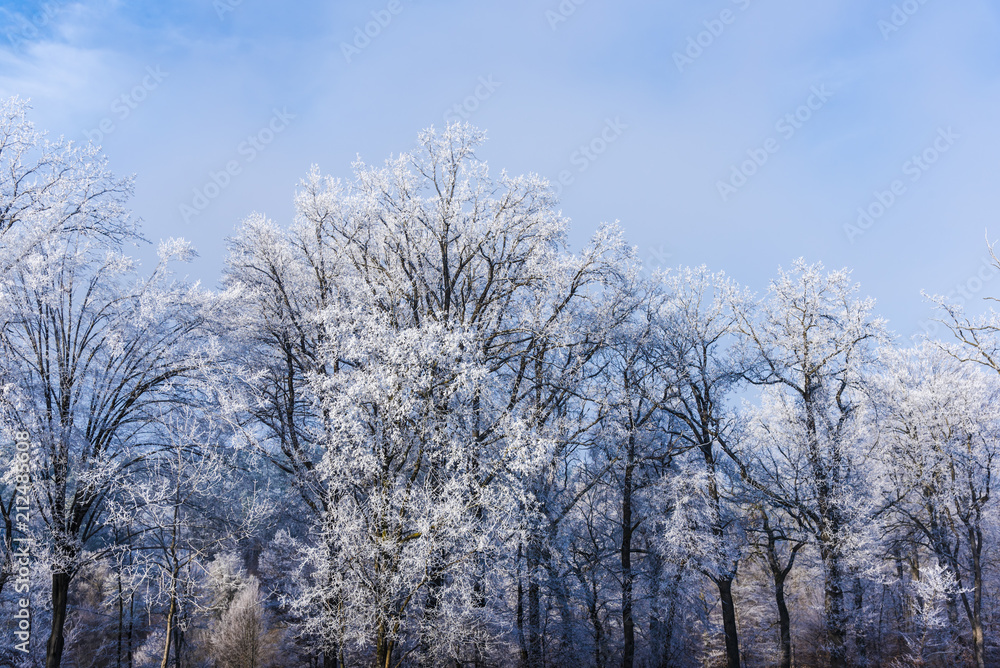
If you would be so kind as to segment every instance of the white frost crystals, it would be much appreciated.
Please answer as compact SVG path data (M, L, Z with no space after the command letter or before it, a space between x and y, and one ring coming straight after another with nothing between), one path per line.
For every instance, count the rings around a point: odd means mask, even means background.
M16 97L0 101L0 236L4 240L0 249L0 277L46 240L68 232L77 232L88 238L102 237L118 241L136 234L135 223L130 220L124 204L132 189L131 179L118 179L108 170L106 159L94 145L79 145L61 138L50 142L26 118L28 104Z
M9 102L0 141L2 214L0 284L0 451L19 462L0 478L0 609L26 611L27 654L67 665L194 665L210 657L222 666L329 665L728 666L916 664L966 656L981 668L992 665L997 501L991 486L997 458L1000 318L995 312L969 320L949 298L935 297L942 323L958 341L899 349L848 273L797 260L759 299L724 275L704 267L645 272L615 225L605 225L574 255L550 184L537 177L492 173L478 156L485 134L462 124L420 134L418 149L376 165L356 162L353 178L340 182L313 168L299 184L290 227L252 214L231 240L223 291L214 294L175 279L165 266L195 253L183 239L162 241L157 267L145 278L122 247L137 234L123 207L128 185L107 173L95 149L41 140ZM21 650L0 646L2 664ZM29 559L14 543L33 539Z
M482 602L500 594L494 586L509 564L508 542L525 530L522 513L536 504L528 485L566 444L562 426L547 404L568 393L581 369L566 356L582 345L591 288L610 280L616 256L629 253L616 232L601 232L592 248L577 258L562 250L566 222L553 211L547 184L535 177L492 176L474 152L485 136L467 125L451 124L441 133L423 132L420 152L391 159L379 168L357 162L355 183L347 187L312 170L296 195L297 225L287 234L261 220L249 221L244 234L273 246L238 241L242 259L230 270L231 285L262 298L299 281L298 300L308 296L301 322L310 324L313 365L299 380L317 407L314 437L321 450L315 463L320 513L315 519L314 574L299 603L326 611L306 622L334 650L371 647L381 665L404 645L433 661L452 646L481 646L492 633ZM269 263L270 279L246 270Z

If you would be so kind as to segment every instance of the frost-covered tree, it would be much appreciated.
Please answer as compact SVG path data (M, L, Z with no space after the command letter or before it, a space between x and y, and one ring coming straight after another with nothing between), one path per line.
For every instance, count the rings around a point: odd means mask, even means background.
M615 233L601 233L592 248L573 258L564 251L565 221L555 212L545 183L535 177L492 176L474 153L483 133L455 124L440 134L424 133L421 152L392 159L382 168L356 164L356 181L348 188L314 170L299 188L296 226L286 235L253 220L236 243L229 276L231 288L249 296L255 310L268 316L268 347L279 371L264 404L284 409L265 429L285 463L297 460L315 499L314 563L327 579L309 593L321 614L313 618L330 648L349 646L383 664L405 654L437 661L444 653L483 652L491 620L485 604L501 594L499 572L487 564L504 562L506 543L520 523L513 513L536 502L523 491L527 473L567 460L571 446L554 444L552 433L566 441L579 432L572 406L580 369L593 356L602 340L577 326L596 318L601 281L612 274L612 254L626 252ZM305 432L318 451L291 444Z
M728 396L742 376L738 362L729 355L728 346L735 331L735 319L728 304L740 291L730 279L701 267L668 273L661 278L667 298L660 308L661 337L655 344L655 353L672 393L666 407L674 422L674 429L682 449L689 452L679 475L688 479L677 481L689 491L669 526L677 535L666 535L665 544L672 549L687 545L686 558L716 586L722 615L727 667L738 668L741 662L736 613L732 591L745 543L738 497L739 480L735 471L734 414L727 404Z
M69 235L77 235L114 242L138 238L135 222L131 220L124 205L132 190L131 179L118 179L108 170L106 157L93 145L80 146L62 138L50 142L27 118L29 106L26 101L14 97L0 100L0 242L0 278L7 278L10 271L46 242Z
M116 243L137 237L135 223L129 217L124 204L132 188L130 179L117 179L108 169L106 159L95 146L79 146L62 138L52 141L36 130L28 118L29 104L25 101L14 97L0 100L0 289L0 326L17 318L17 305L8 301L10 290L19 280L14 270L46 244L70 234ZM10 554L14 528L14 485L4 485L0 492L0 594L11 576ZM6 363L0 365L0 386L9 388L14 380ZM13 444L13 435L19 426L8 422L5 426L5 443ZM12 452L6 444L1 450L8 461Z
M629 668L634 664L636 652L637 580L641 579L642 569L632 560L650 551L640 546L638 528L651 522L660 509L655 501L645 498L655 492L656 482L670 466L675 450L667 404L674 391L669 374L662 366L664 362L656 349L657 344L662 342L663 330L660 311L665 297L657 284L645 285L632 279L628 298L635 300L630 316L608 337L607 348L604 352L608 413L602 439L603 447L596 463L606 463L609 480L605 494L613 498L617 506L614 534L617 538L621 625L623 638L622 665ZM595 471L592 475L598 477L604 471ZM595 540L594 551L601 549Z
M741 339L739 345L746 366L745 377L762 388L761 406L752 422L757 434L751 441L762 448L746 455L754 460L756 488L809 532L819 551L824 569L824 593L830 665L848 665L847 635L852 624L845 591L852 579L860 579L850 563L856 537L864 535L874 508L868 498L866 440L870 438L866 378L879 344L887 338L882 321L872 315L873 300L856 298L858 288L846 270L826 273L820 263L809 265L798 259L790 272L780 271L765 297L753 308L739 302L735 310Z
M12 467L0 479L0 606L11 603L11 541L16 530L38 538L28 576L35 590L52 587L48 606L32 600L32 624L51 626L50 638L32 638L35 664L94 666L485 666L924 665L991 664L1000 517L991 492L1000 424L1000 319L992 312L976 318L936 297L957 342L896 349L848 273L796 261L760 301L704 266L640 277L639 264L616 225L605 225L575 254L566 243L568 227L545 180L491 171L479 155L485 133L458 124L420 134L417 148L377 165L355 162L353 178L343 182L311 169L295 193L295 218L287 228L254 213L235 232L220 293L210 293L171 279L166 261L191 255L184 241L163 244L160 264L143 277L123 249L139 236L124 207L131 182L113 178L96 147L46 140L27 123L23 101L0 102L0 418L6 453L25 431L35 449L27 488ZM17 525L15 482L30 496L31 519ZM16 663L15 651L0 647L0 662Z
M934 590L917 612L921 625L918 635L920 647L928 649L928 634L942 626L934 608L942 598L948 627L957 633L959 624L958 603L962 603L971 633L974 664L981 667L985 665L983 604L984 582L984 554L988 552L989 522L993 516L992 479L1000 422L997 406L999 389L996 375L958 361L963 352L952 347L951 354L935 345L926 343L914 349L892 352L881 386L883 392L881 429L885 467L894 495L892 512L899 526L905 526L915 545L926 549L933 561L923 567L916 586ZM944 575L945 587L933 584ZM954 652L958 647L944 647Z
M169 242L161 246L162 263L147 279L136 278L132 262L117 250L87 236L75 233L42 241L13 268L4 285L5 321L0 340L6 360L6 381L3 406L6 422L30 434L39 451L33 475L34 502L44 523L44 539L52 558L52 628L46 665L54 667L60 663L70 581L79 568L84 548L106 528L104 520L108 496L146 456L143 435L169 400L183 401L180 379L195 372L205 362L208 343L198 338L203 296L198 289L171 282L165 261L190 252L182 242Z
M274 635L268 627L267 614L260 594L258 581L252 575L237 593L217 624L213 627L210 639L211 654L220 668L266 668L275 665L276 653L276 644Z
M237 382L243 381L248 400L247 429L243 432L285 476L299 502L316 515L326 510L316 467L323 454L318 442L322 434L321 420L308 375L328 373L319 350L326 337L319 315L337 293L337 264L331 245L329 212L312 216L302 213L291 230L283 230L261 215L247 217L231 242L226 266L223 325L228 331L230 367ZM303 207L309 195L300 193L298 200Z

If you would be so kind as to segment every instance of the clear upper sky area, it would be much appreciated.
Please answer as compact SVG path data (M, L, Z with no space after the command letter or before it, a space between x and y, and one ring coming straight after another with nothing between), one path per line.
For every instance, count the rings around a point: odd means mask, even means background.
M762 292L778 267L800 256L833 268L847 266L903 339L926 328L932 313L919 291L954 295L977 308L983 296L1000 296L1000 278L987 268L986 233L1000 239L1000 121L1000 7L996 2L939 0L804 2L769 0L658 1L545 0L519 1L374 0L362 2L232 0L6 2L0 8L0 95L30 98L35 125L53 134L102 144L116 173L138 175L133 208L150 240L184 235L202 254L186 271L211 287L218 280L228 234L251 211L288 223L295 184L315 162L326 173L348 178L357 155L372 163L410 148L421 129L463 119L489 131L482 154L495 170L540 173L558 186L563 213L573 220L572 244L577 249L601 221L618 219L649 265L707 264Z

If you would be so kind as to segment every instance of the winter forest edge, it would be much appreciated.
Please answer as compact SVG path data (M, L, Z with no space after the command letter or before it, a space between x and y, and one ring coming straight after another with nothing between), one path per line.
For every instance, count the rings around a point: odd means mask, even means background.
M990 485L1000 430L1000 315L969 316L943 297L927 297L947 336L906 347L887 328L848 271L795 259L759 296L707 267L646 270L616 225L603 225L585 248L571 253L565 241L568 224L543 178L491 173L477 154L486 134L466 124L420 134L418 149L373 166L358 161L349 184L312 170L298 185L291 225L252 215L232 235L222 284L213 290L179 279L172 268L195 253L182 239L161 242L157 266L139 268L127 252L145 240L127 208L132 182L112 175L98 147L45 138L29 123L27 103L15 98L0 103L0 320L3 477L0 486L0 605L5 621L0 666L90 667L445 666L984 666L1000 663L997 544L1000 521Z

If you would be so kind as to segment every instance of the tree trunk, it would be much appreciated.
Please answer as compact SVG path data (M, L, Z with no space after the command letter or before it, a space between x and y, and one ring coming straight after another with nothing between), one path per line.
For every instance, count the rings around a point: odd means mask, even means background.
M423 612L423 622L420 626L419 639L420 655L418 659L418 665L422 668L431 668L434 664L434 660L430 655L434 645L436 632L439 621L439 615L440 593L445 586L444 571L440 566L444 561L445 557L440 554L428 568L431 573L427 586L427 595Z
M528 665L532 667L541 666L542 655L540 587L537 581L537 573L533 574L529 571L536 571L538 567L534 567L530 559L529 562L528 610Z
M715 575L712 579L718 586L725 639L727 668L740 668L740 656L738 630L736 619L735 605L732 596L732 587L738 562L735 562L730 572ZM721 516L722 510L721 497L716 480L716 465L713 449L713 438L707 430L701 435L705 444L701 448L708 476L708 491L712 506L712 533L721 544L725 539ZM707 424L707 419L703 418L703 423Z
M160 664L160 668L167 668L169 661L169 655L173 633L173 627L176 610L176 596L172 594L171 597L166 622L165 644L162 659Z
M806 424L810 463L817 491L817 506L821 520L817 537L820 544L820 550L825 572L824 594L827 632L830 649L829 659L831 668L847 668L846 638L846 617L844 607L843 579L841 557L836 541L840 539L841 517L836 498L838 474L839 446L836 442L831 444L829 469L824 463L820 450L811 380L807 377L803 397L807 409Z
M775 599L778 611L779 621L779 630L781 653L781 657L779 668L791 668L792 650L790 628L790 618L785 598L784 585L784 576L775 574L774 580L775 594Z
M3 551L2 566L0 566L0 595L6 584L13 574L14 569L12 561L13 545L13 527L12 514L13 508L17 494L14 492L11 498L10 505L4 508L0 502L0 514L2 514L4 528Z
M174 634L175 632L174 649L174 668L181 668L182 662L182 655L185 637L184 634L184 610L179 608L175 615ZM252 666L248 666L248 668L256 668L256 661ZM254 641L258 640L254 637Z
M830 651L829 660L831 668L847 668L845 617L844 610L844 595L843 590L840 557L830 545L821 545L821 556L826 567L826 574L824 591L827 622L828 637L830 645Z
M558 653L554 660L565 665L574 665L580 660L574 643L571 631L573 626L574 617L570 605L570 598L566 586L565 578L557 570L551 559L546 558L549 586L555 604L559 612L561 621L560 638Z
M485 591L483 583L487 581L487 576L489 569L489 565L485 557L481 557L477 559L478 563L479 579L473 584L472 605L478 612L477 616L483 619L486 617L487 609L487 603L485 595ZM485 654L486 649L482 640L474 635L473 655L473 662L474 668L484 668L486 664L487 658ZM477 513L478 520L482 521L482 510L478 508Z
M860 577L855 577L853 582L854 606L854 624L856 659L856 665L860 668L868 666L868 651L867 622L863 617L864 595L863 584Z
M130 609L127 634L128 644L128 668L134 668L134 652L133 648L134 632L134 589L130 594Z
M771 572L774 589L775 599L779 620L779 639L781 654L779 668L790 668L792 659L792 648L790 628L790 617L786 602L784 586L786 579L792 568L797 554L804 544L800 542L791 547L787 564L782 566L777 549L778 535L771 527L766 513L763 513L763 525L767 538L767 544L766 553L768 565Z
M663 561L654 553L650 558L651 567L650 571L651 591L650 610L648 628L650 659L650 668L665 668L668 652L666 647L668 630L665 623L666 611L662 605L663 597L660 583L663 578ZM666 591L672 591L668 582Z
M631 559L632 547L632 479L634 466L631 459L634 454L634 436L630 436L630 460L626 465L623 484L621 561L622 573L622 618L624 638L624 647L622 661L623 668L633 668L635 649L635 634L633 614L633 575Z
M522 545L519 543L518 547L517 564L517 581L516 624L520 651L521 665L525 667L528 665L528 646L526 640L524 625L524 590L522 577L520 569L522 561L523 553Z
M541 555L540 538L536 535L530 535L526 551L526 574L528 582L527 591L527 658L526 665L532 668L542 665L542 657L543 653L541 627L541 595L539 579L540 573Z
M124 630L124 610L122 586L121 575L121 571L119 567L117 574L117 606L118 610L116 656L116 667L121 668L122 662L123 634Z
M169 553L172 563L169 608L166 623L165 645L160 668L168 668L170 648L174 633L174 625L177 612L177 589L180 567L177 557L177 548L179 523L180 489L178 478L178 483L173 511L173 520L171 530L171 541L169 549ZM178 645L174 653L180 652Z
M380 627L377 635L376 644L376 668L390 668L394 644L388 637L388 632L384 627Z
M982 620L982 602L983 574L981 554L982 548L982 533L978 526L967 526L969 544L969 548L972 558L973 586L973 602L971 608L968 604L966 594L962 594L972 631L973 649L973 657L976 668L985 668L985 657L984 634Z
M683 576L683 563L670 582L668 609L664 626L665 630L663 642L663 652L661 655L659 668L668 668L672 665L673 655L673 642L675 635L675 630L674 626L677 618L678 606L677 595Z
M47 644L46 663L46 668L59 668L64 647L64 627L66 619L68 592L70 581L70 574L65 572L57 572L52 574L52 621L50 637Z
M597 577L595 573L591 581L591 597L588 603L588 614L594 630L595 641L594 654L594 666L598 667L602 665L603 647L603 627L600 620L598 608L598 602Z
M717 579L717 585L719 590L725 638L727 661L727 668L740 668L740 656L735 608L732 596L732 576Z

